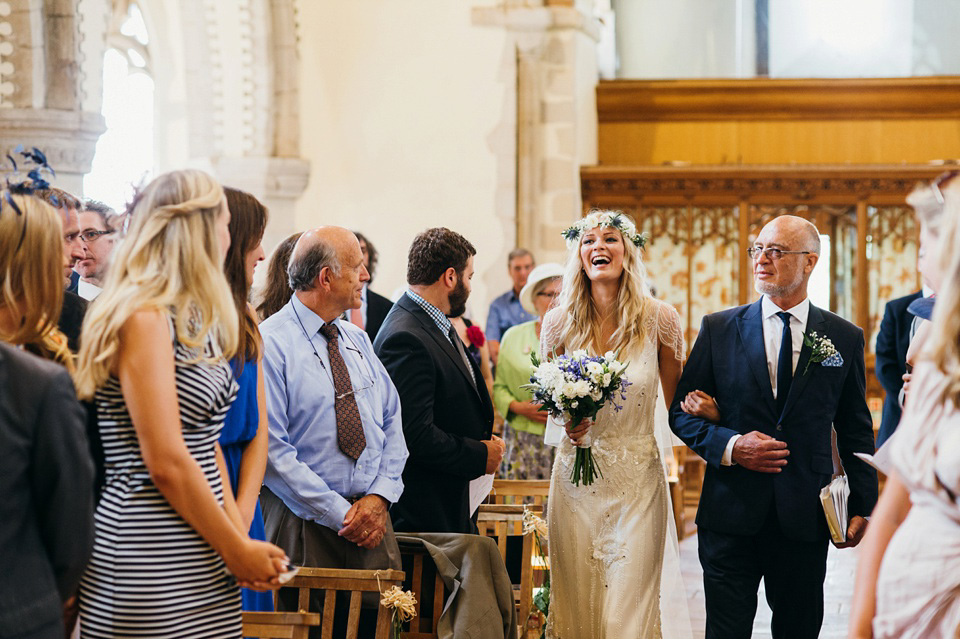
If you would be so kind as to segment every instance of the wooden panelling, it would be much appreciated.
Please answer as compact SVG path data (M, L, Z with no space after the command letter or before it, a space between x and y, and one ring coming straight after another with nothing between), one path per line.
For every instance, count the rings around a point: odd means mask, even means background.
M869 164L924 163L932 160L960 158L960 77L853 80L796 80L622 81L601 82L597 90L599 126L599 164L609 166L679 162L695 164L778 164L833 163Z
M601 82L597 92L599 122L694 120L706 121L760 119L769 120L819 120L960 118L960 78L951 76L937 77L877 79L767 79L685 80L618 80Z
M923 120L778 121L656 122L622 122L600 123L598 135L600 164L609 166L687 162L693 164L748 164L833 163L870 164L923 163L933 160L960 158L960 120L927 119Z

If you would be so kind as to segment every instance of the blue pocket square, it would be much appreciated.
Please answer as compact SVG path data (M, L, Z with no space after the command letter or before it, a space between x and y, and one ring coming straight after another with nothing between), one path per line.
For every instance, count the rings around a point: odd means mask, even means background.
M830 357L822 361L821 365L825 367L842 367L844 362L842 357L838 352Z

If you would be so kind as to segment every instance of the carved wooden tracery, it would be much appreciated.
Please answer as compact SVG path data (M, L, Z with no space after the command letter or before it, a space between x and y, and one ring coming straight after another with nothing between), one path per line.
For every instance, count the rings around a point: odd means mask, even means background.
M717 311L725 305L745 303L755 298L746 250L764 223L785 212L807 218L831 239L831 309L861 326L870 341L886 300L917 288L916 274L901 267L916 260L917 231L911 209L904 204L905 197L918 182L936 177L943 166L871 166L728 166L586 167L581 173L584 208L616 208L631 213L651 238L650 251L656 252L661 242L678 247L687 259L687 276L654 283L659 286L685 286L684 292L660 290L662 295L677 306L686 322L688 341L694 337L701 313ZM703 299L702 273L695 272L694 256L700 254L699 269L714 268L713 262L704 266L702 251L709 249L718 264L732 254L728 278L729 300L714 291L712 301ZM900 267L894 274L890 263Z

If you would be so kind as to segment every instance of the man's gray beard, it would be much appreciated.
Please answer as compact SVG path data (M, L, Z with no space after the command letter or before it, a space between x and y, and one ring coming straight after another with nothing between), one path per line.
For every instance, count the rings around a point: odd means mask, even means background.
M755 280L755 290L762 295L779 298L786 297L791 292L789 288L784 286L778 286L770 284L757 280Z
M777 298L782 298L787 297L796 292L803 284L803 276L800 272L796 282L789 286L779 286L761 281L755 278L755 290L762 295Z

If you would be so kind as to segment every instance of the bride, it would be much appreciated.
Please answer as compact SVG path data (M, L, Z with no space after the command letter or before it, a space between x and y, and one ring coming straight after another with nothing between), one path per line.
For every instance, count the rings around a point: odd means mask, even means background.
M554 464L548 502L549 555L551 564L551 596L546 636L558 639L620 639L692 636L679 569L675 529L668 535L668 526L673 524L661 450L669 445L669 438L658 444L655 413L659 385L669 408L680 377L684 353L679 315L675 309L649 295L639 249L645 244L631 220L619 212L595 211L564 232L569 249L559 305L545 316L541 333L541 359L582 348L595 355L613 350L628 366L626 375L631 384L619 412L609 405L602 408L594 423L569 424L568 438L562 436ZM570 480L577 444L590 445L602 476L591 485L575 486ZM551 418L550 427L555 434L561 426Z

